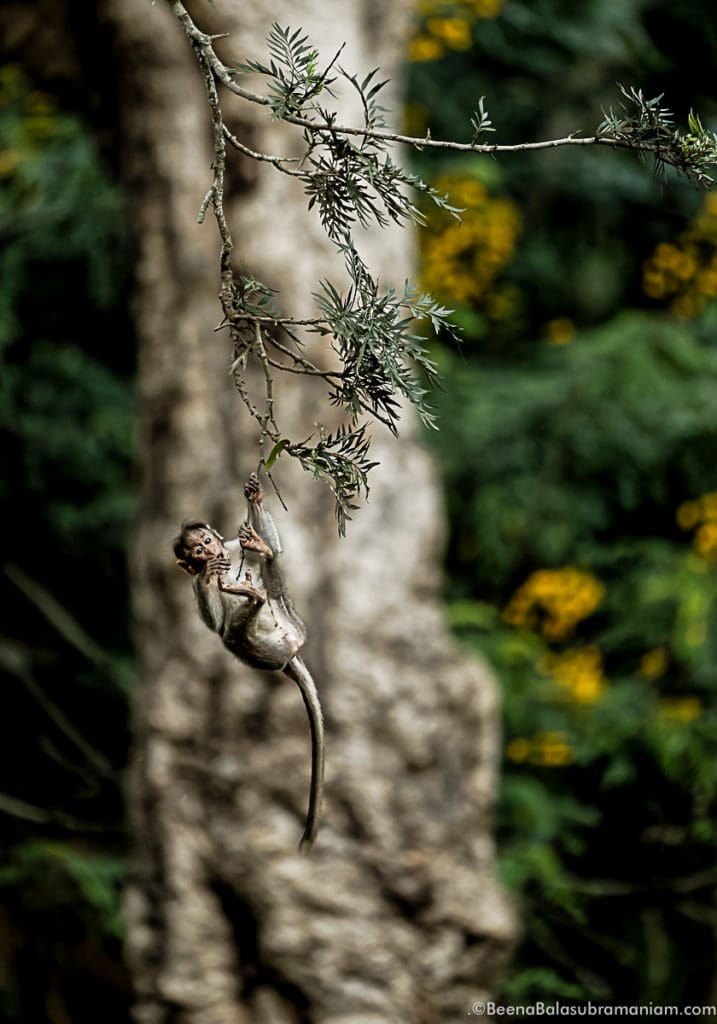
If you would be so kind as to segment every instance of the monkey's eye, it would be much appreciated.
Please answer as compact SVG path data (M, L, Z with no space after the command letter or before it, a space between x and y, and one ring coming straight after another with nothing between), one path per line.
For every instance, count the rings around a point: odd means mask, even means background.
M203 552L203 548L200 544L195 549L195 554L196 556L200 556Z
M206 537L204 543L206 544L204 545L209 545L211 542L211 537Z

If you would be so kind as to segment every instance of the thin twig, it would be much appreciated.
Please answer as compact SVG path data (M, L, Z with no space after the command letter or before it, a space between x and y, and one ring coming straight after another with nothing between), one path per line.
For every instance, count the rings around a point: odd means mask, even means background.
M325 371L309 368L302 365L289 366L269 357L268 358L268 364L274 368L288 373L292 373L297 375L312 376L316 376L325 379L329 374ZM340 374L331 374L331 376L344 376Z
M334 378L341 379L347 375L343 372L326 370L322 370L306 358L294 352L275 338L269 335L268 339L269 343L294 361L298 365L302 366L307 374L313 374L328 379ZM287 367L285 368L291 372L292 368Z
M255 324L255 353L261 365L265 380L265 407L264 412L259 421L261 429L259 444L260 460L260 466L264 461L264 446L267 435L276 442L279 436L279 432L274 419L273 408L273 378L271 372L269 359L263 342L261 325Z
M433 139L429 136L417 137L375 128L340 125L326 121L322 123L298 115L286 114L282 119L289 123L314 132L326 132L336 135L358 136L379 141L399 143L420 149L435 149L486 154L515 153L569 146L603 145L615 148L638 148L644 152L654 152L656 147L648 145L635 146L626 141L604 135L585 137L573 133L557 139L513 144L478 143L461 143L450 140ZM232 77L233 72L218 58L212 45L211 37L201 32L194 23L180 0L170 0L172 8L195 47L203 53L207 62L214 74L224 86L236 95L252 103L268 106L272 103L270 98L243 88Z
M270 163L283 173L292 176L302 178L306 178L306 173L304 172L284 167L283 164L289 162L298 163L298 158L284 157L279 157L266 154L255 151L241 142L230 132L228 128L224 124L223 129L226 140L235 148L240 152L256 161Z

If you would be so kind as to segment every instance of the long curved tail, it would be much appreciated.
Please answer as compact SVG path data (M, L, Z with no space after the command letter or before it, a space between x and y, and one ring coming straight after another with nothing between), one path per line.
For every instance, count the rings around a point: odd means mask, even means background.
M312 754L312 765L309 801L305 829L299 845L300 852L308 853L316 839L323 800L324 772L324 727L322 711L316 687L313 678L300 657L295 656L284 667L283 672L298 685L306 708L311 732Z

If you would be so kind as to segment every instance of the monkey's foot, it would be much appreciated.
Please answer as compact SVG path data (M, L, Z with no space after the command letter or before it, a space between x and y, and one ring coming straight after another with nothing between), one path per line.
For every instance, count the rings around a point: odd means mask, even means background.
M273 551L269 546L248 523L243 523L238 530L238 536L242 549L247 550L251 550L268 560L273 559Z
M256 473L252 473L244 486L244 494L248 501L255 504L262 502L262 493L260 483Z

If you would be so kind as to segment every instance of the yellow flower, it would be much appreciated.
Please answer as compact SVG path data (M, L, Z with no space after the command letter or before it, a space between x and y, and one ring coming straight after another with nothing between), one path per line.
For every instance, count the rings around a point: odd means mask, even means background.
M546 329L549 343L558 346L570 343L574 338L576 334L575 324L569 318L557 318L548 322Z
M717 492L708 492L695 501L685 501L677 508L676 519L679 526L684 529L697 529L693 541L695 551L705 559L717 559Z
M583 676L575 680L572 687L572 694L575 700L580 703L594 703L601 696L604 685L600 677Z
M711 265L699 274L698 281L698 287L701 294L710 297L717 295L717 269Z
M470 48L472 42L470 24L463 18L457 17L449 18L431 18L427 20L426 27L429 33L451 49L458 50L464 50Z
M477 16L485 18L493 18L499 13L502 6L503 0L473 0L473 6L476 12Z
M717 204L712 196L707 196L701 211L675 242L660 242L643 265L643 291L653 299L669 299L671 309L675 316L685 319L694 317L702 310L706 299L717 295Z
M591 645L583 648L572 648L559 655L549 655L545 660L548 672L560 686L564 688L571 699L579 703L593 703L602 695L605 685L601 652L596 646Z
M701 516L701 511L699 502L693 501L686 501L679 506L676 515L676 521L681 528L686 530L694 528L699 523Z
M487 194L485 186L480 182L474 179L455 179L443 177L439 179L438 186L439 190L449 190L451 195L458 204L468 207L480 204L486 200Z
M514 763L520 763L525 761L529 756L531 749L531 745L529 741L523 738L515 738L509 742L506 748L506 757Z
M656 266L665 269L673 270L678 264L681 256L680 251L676 246L671 244L662 242L658 244L653 255L652 260Z
M700 555L707 558L717 558L717 523L710 521L706 521L700 526L695 535L694 542L695 548Z
M696 295L685 293L676 297L671 304L670 308L674 315L682 319L690 319L697 315L701 307L701 303Z
M717 520L717 492L710 492L701 496L699 500L700 510L703 518L707 520Z
M443 45L436 39L423 35L418 35L412 39L409 44L408 55L409 60L416 63L434 61L443 56L445 52Z
M469 18L493 18L499 13L504 0L455 0L451 3L446 3L446 0L419 0L417 7L418 13L424 17L439 16L449 10L455 11L457 8Z
M557 569L545 569L536 571L513 594L503 613L504 619L512 625L524 628L533 628L538 620L544 637L549 640L562 640L570 634L581 620L591 615L600 603L604 594L604 587L595 577L572 566Z
M7 149L0 151L0 177L6 177L10 175L15 171L20 159L18 155L14 150Z
M506 748L506 758L515 763L522 763L526 761L542 767L560 767L571 763L574 759L574 752L564 734L560 732L538 732L530 739L519 737L510 741Z
M649 298L661 298L666 294L667 288L664 273L646 265L643 274L643 289Z
M641 658L639 672L642 676L648 679L656 679L663 675L666 670L668 662L667 652L664 646L659 646L645 653Z
M559 732L544 732L535 734L529 759L532 763L547 767L557 767L566 765L574 761L574 753L564 734Z
M435 209L428 210L428 224L419 236L422 261L421 280L425 290L445 299L479 306L490 316L502 317L508 314L510 307L505 301L488 301L495 293L493 283L512 255L521 225L518 210L509 199L490 196L482 183L472 178L442 176L434 184L438 192L449 195L451 202L464 210L460 223L443 211ZM514 291L510 303L515 304Z
M693 696L674 698L666 698L661 701L658 712L658 717L663 720L686 724L692 721L702 713L703 703L700 698Z

